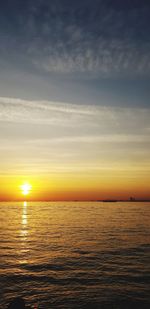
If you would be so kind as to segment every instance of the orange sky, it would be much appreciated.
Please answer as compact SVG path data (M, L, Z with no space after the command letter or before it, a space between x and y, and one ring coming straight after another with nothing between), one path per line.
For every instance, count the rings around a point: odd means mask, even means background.
M0 123L0 136L1 140L0 149L0 200L7 199L17 200L24 199L20 189L21 185L26 182L32 185L32 190L27 199L36 200L42 200L97 199L103 199L112 198L127 199L131 196L138 198L150 198L150 160L149 125L150 113L148 109L122 107L118 108L112 107L93 106L83 105L46 102L22 100L14 99L10 101L7 97L1 109L4 114Z
M101 175L97 173L93 173L71 174L44 176L18 176L6 176L0 177L0 200L94 200L111 198L120 199L128 199L132 196L136 198L140 198L144 199L149 198L150 187L149 176L145 175L141 176L140 173L131 174L124 171L124 173L116 171L112 172L106 172ZM24 184L28 184L32 186L31 190L28 195L23 195L22 188L20 187Z

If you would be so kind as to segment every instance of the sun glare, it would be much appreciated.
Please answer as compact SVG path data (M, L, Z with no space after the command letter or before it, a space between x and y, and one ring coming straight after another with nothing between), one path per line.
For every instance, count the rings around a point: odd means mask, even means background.
M24 195L28 195L30 192L32 188L32 186L30 184L26 183L21 186L22 194Z

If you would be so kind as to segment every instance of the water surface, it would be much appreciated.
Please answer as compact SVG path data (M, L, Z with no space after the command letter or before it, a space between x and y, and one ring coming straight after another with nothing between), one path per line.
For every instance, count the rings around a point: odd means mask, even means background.
M22 202L16 203L0 203L0 212L1 216L0 227L0 287L1 295L0 302L1 308L5 308L9 301L15 296L22 295L26 300L28 305L32 306L37 302L39 307L48 309L53 308L134 308L149 308L150 304L149 294L150 274L150 203L142 203L134 202L130 203L76 202Z

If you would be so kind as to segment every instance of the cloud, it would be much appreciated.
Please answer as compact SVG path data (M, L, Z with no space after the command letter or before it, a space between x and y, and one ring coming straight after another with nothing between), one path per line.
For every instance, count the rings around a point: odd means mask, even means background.
M32 101L13 98L0 97L0 117L1 121L20 122L18 123L24 122L24 123L51 124L60 122L64 124L64 121L69 122L73 120L73 114L77 119L79 118L91 116L91 115L96 113L96 109L89 106L75 105L76 104L63 103L47 101Z
M51 125L57 129L60 134L63 127L67 129L62 133L65 134L70 127L72 134L82 139L82 134L95 135L109 135L111 130L115 135L118 134L123 134L124 137L128 133L136 136L140 134L149 134L149 124L150 110L147 108L116 107L107 106L86 105L82 105L48 101L35 101L18 99L14 98L0 97L0 119L1 123L13 123L33 125L39 125L47 128Z
M150 59L149 55L150 47L149 40L147 40L147 31L145 27L148 19L147 7L140 8L134 7L125 14L124 10L118 10L111 6L104 5L104 1L96 1L95 6L89 2L83 1L83 5L78 3L72 7L55 6L55 15L51 22L51 6L48 6L48 14L41 21L40 35L37 34L37 39L35 38L33 46L31 43L31 57L34 65L48 72L65 73L88 73L92 76L112 76L120 74L129 75L145 75L150 73ZM34 15L34 29L38 28L35 16Z
M110 107L92 105L83 105L46 101L35 101L18 99L14 98L0 97L0 153L1 169L3 173L16 170L19 173L29 172L30 173L57 173L59 171L64 173L84 171L88 172L105 170L126 169L130 166L132 171L135 169L145 171L149 171L149 163L150 135L149 126L150 110L146 108Z
M134 4L126 5L126 11L120 3L110 4L110 1L93 1L77 1L73 2L59 1L55 3L47 1L31 1L30 5L25 4L24 14L20 15L13 9L15 24L10 26L10 32L5 35L5 29L4 24L1 39L3 42L3 50L10 50L10 43L13 48L13 54L19 53L20 63L21 66L21 59L34 69L45 73L68 74L82 74L87 76L87 72L89 78L95 77L126 76L149 76L150 72L150 59L149 54L150 48L148 27L149 29L149 5L145 3L142 5L135 6ZM7 21L8 25L11 22Z
M35 55L32 61L35 66L41 70L47 72L71 74L90 74L87 78L104 77L108 77L121 75L128 76L142 76L149 75L150 71L150 60L149 53L150 49L150 45L148 42L144 48L135 46L134 44L129 41L125 42L119 39L106 40L102 38L98 39L93 45L93 40L88 39L88 43L81 38L77 44L76 43L72 51L68 51L65 46L66 42L62 43L62 49L60 53L59 49L55 46L51 47L46 51L44 56L40 55L37 56Z

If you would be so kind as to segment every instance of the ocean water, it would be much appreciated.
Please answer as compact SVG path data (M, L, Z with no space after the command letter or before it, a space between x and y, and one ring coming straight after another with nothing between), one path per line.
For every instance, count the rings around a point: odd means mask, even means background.
M0 308L6 308L10 300L16 296L23 296L31 308L36 304L42 309L59 308L117 308L150 308L150 203L126 202L109 203L97 202L30 202L4 203L0 202L0 294Z

